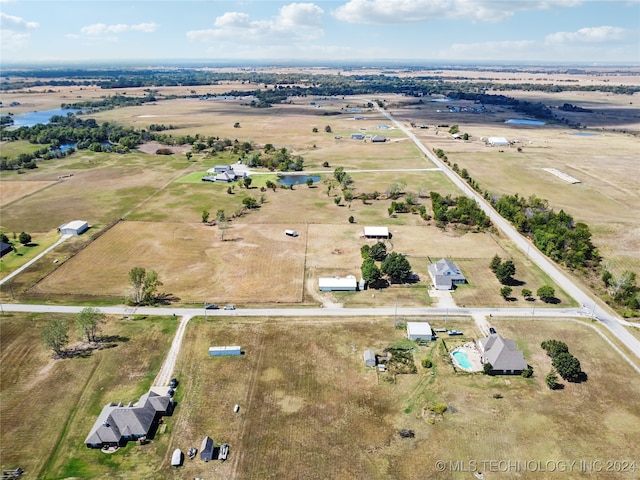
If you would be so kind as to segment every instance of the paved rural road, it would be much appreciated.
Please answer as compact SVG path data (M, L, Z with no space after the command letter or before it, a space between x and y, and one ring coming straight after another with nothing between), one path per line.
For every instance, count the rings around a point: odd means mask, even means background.
M469 197L473 199L489 217L494 225L505 233L528 257L532 261L555 281L567 294L590 310L593 317L604 325L625 345L640 359L640 341L636 338L620 323L620 319L598 305L596 300L581 289L552 262L535 247L528 239L523 236L506 220L483 198L470 188L467 183L438 158L407 128L394 119L390 113L380 108L373 102L379 112L405 133L426 156L447 175L452 182Z

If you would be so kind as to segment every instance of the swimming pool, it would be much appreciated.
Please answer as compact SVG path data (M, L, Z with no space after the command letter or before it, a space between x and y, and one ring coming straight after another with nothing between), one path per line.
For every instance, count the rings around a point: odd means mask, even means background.
M472 366L470 361L469 360L465 351L461 350L456 350L452 352L452 355L458 365L462 368L466 370L471 370Z

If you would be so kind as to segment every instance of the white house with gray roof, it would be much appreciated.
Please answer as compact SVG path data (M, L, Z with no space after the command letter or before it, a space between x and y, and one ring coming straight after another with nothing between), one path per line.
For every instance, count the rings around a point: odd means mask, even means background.
M481 354L481 359L483 364L490 363L492 367L491 373L498 374L519 374L528 367L522 351L518 350L513 340L507 339L498 334L492 334L488 337L479 339L476 343Z
M112 402L106 405L102 410L85 441L88 448L99 448L117 446L123 446L130 440L135 440L152 434L162 416L171 414L173 409L172 399L167 395L160 395L152 390L141 396L137 403L125 405Z
M431 277L434 287L438 290L452 290L454 285L467 283L466 277L462 273L457 264L447 259L443 258L441 260L428 266L428 271Z

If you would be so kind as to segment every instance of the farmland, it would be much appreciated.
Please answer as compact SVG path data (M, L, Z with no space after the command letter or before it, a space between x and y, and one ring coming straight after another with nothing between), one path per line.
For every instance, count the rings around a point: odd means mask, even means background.
M637 439L639 392L627 379L633 373L589 326L568 322L493 321L499 332L516 341L534 370L533 379L495 377L454 373L441 341L414 350L416 365L423 358L431 358L435 366L426 370L419 366L417 375L399 375L391 382L362 364L362 351L369 347L378 352L403 340L404 330L394 330L392 318L331 320L261 318L208 321L200 317L189 324L175 374L180 380L177 412L166 420L168 428L147 446L130 445L110 457L81 444L103 403L113 400L137 398L148 386L165 348L142 348L152 340L168 347L173 324L171 320L109 320L104 333L125 338L114 348L95 352L90 357L66 359L53 364L32 341L44 319L34 316L35 327L29 330L6 327L3 336L3 426L17 406L35 411L40 403L63 415L60 422L47 422L48 435L36 415L3 428L3 445L20 434L24 445L35 444L34 435L53 439L49 444L37 443L43 457L23 465L36 472L48 458L46 479L70 476L128 478L178 478L213 475L217 478L420 478L467 478L461 473L436 471L435 461L473 461L510 459L520 461L608 459L615 448L617 460L632 459ZM550 392L543 382L551 362L538 344L548 338L562 338L580 360L589 380ZM229 442L231 455L226 463L187 461L181 471L170 470L169 459L172 449L199 445L205 434L218 443ZM208 358L209 345L240 344L245 354L239 357ZM66 396L77 400L73 418L54 449L58 425L66 423ZM450 320L446 326L463 330L467 339L479 336L472 322ZM450 411L432 417L427 408L440 402L450 406ZM399 429L413 429L415 439L399 438ZM3 447L3 464L19 453ZM20 374L24 359L30 359L29 375ZM26 319L11 317L7 325L19 325ZM524 472L522 478L537 478L538 472ZM496 472L497 478L511 478L509 473ZM233 404L241 405L240 413L233 414ZM118 376L111 366L118 359ZM140 358L148 358L151 363L139 364ZM628 478L621 474L602 478ZM433 327L445 324L434 320Z
M517 115L506 106L489 106L482 112L464 111L470 102L384 94L370 96L295 97L269 108L251 108L247 99L197 98L241 88L239 81L206 86L159 87L158 101L91 114L94 119L147 130L151 124L171 125L169 135L226 138L234 145L250 142L251 152L192 150L190 144L172 146L172 155L156 155L159 143L151 141L125 154L81 150L65 158L39 162L38 169L0 172L0 229L8 235L29 231L35 242L3 257L0 271L4 277L58 239L57 226L77 218L90 222L90 231L65 242L0 289L1 302L122 305L130 294L129 271L135 266L157 271L170 308L232 303L244 308L336 307L429 307L439 301L430 295L429 264L444 257L456 261L469 282L451 292L448 305L497 308L514 307L538 312L580 306L499 231L444 227L415 213L389 213L392 187L401 186L400 201L410 196L431 215L430 191L455 197L461 192L369 102L378 102L431 149L438 149L493 195L536 195L588 225L605 265L617 275L627 270L640 274L640 198L636 183L639 122L631 105L638 96L583 91L558 93L513 91L508 95L557 107L569 101L590 107L596 114L569 112L565 117L582 128L569 127L563 120L537 127L504 124ZM136 400L151 384L169 348L177 323L174 317L109 316L103 332L111 346L72 358L54 359L41 346L40 333L50 319L74 320L61 314L6 314L1 317L0 457L4 466L20 465L35 478L345 478L469 478L470 472L437 471L435 462L582 460L633 460L639 439L640 393L632 380L636 374L600 335L611 335L596 323L568 320L492 319L491 325L507 338L513 338L534 370L533 378L472 375L453 372L446 349L484 334L470 317L434 318L432 326L465 331L462 339L442 338L427 346L411 346L419 374L392 377L363 367L362 351L406 344L404 330L393 323L421 319L366 317L245 317L232 315L193 318L188 325L174 375L180 379L177 410L148 446L129 445L108 456L81 444L104 403ZM361 246L376 243L361 236L364 225L386 225L392 235L385 247L406 256L418 281L359 292L318 292L318 277L361 275ZM304 172L321 177L313 185L267 188L280 172L256 168L250 185L201 182L209 167L245 162L268 145L304 157ZM552 392L544 383L552 364L539 344L550 337L565 341L589 378ZM101 98L105 93L97 88L60 87L48 92L5 92L2 100L21 102L15 113L59 107L59 103ZM199 447L204 434L231 445L228 462L187 461L179 471L168 466L173 448ZM489 264L494 254L514 262L516 270L512 299L505 300ZM522 290L552 285L558 303L524 300ZM245 354L234 358L208 358L206 349L213 345L241 345ZM598 276L567 272L583 289L600 294L604 291ZM35 150L26 140L2 144L2 155L15 156ZM334 170L341 166L349 173L351 201L335 181ZM488 147L482 138L499 135L518 142L506 147ZM552 166L581 180L571 185L542 169ZM350 139L353 132L388 137L384 144ZM109 93L143 98L145 88L116 89ZM469 139L453 139L448 129L455 124ZM438 403L450 407L442 416L428 410ZM413 429L416 438L400 438L400 429ZM519 478L541 478L539 472L521 472ZM419 366L424 357L434 361L430 370ZM628 476L600 473L597 478L632 478ZM637 76L620 77L620 82L635 84ZM255 208L244 208L245 198L255 199ZM498 83L507 82L506 74L493 73ZM298 237L285 236L284 229L296 229ZM514 478L506 472L495 472L495 478ZM640 329L628 327L638 339Z

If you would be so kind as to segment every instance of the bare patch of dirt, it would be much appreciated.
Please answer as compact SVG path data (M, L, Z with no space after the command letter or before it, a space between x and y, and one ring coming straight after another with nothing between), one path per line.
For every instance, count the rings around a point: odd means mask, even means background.
M163 145L157 142L149 142L138 146L138 150L144 153L151 154L155 154L158 149L162 148L170 150L174 154L178 154L185 153L191 150L191 146L189 145L171 146Z

